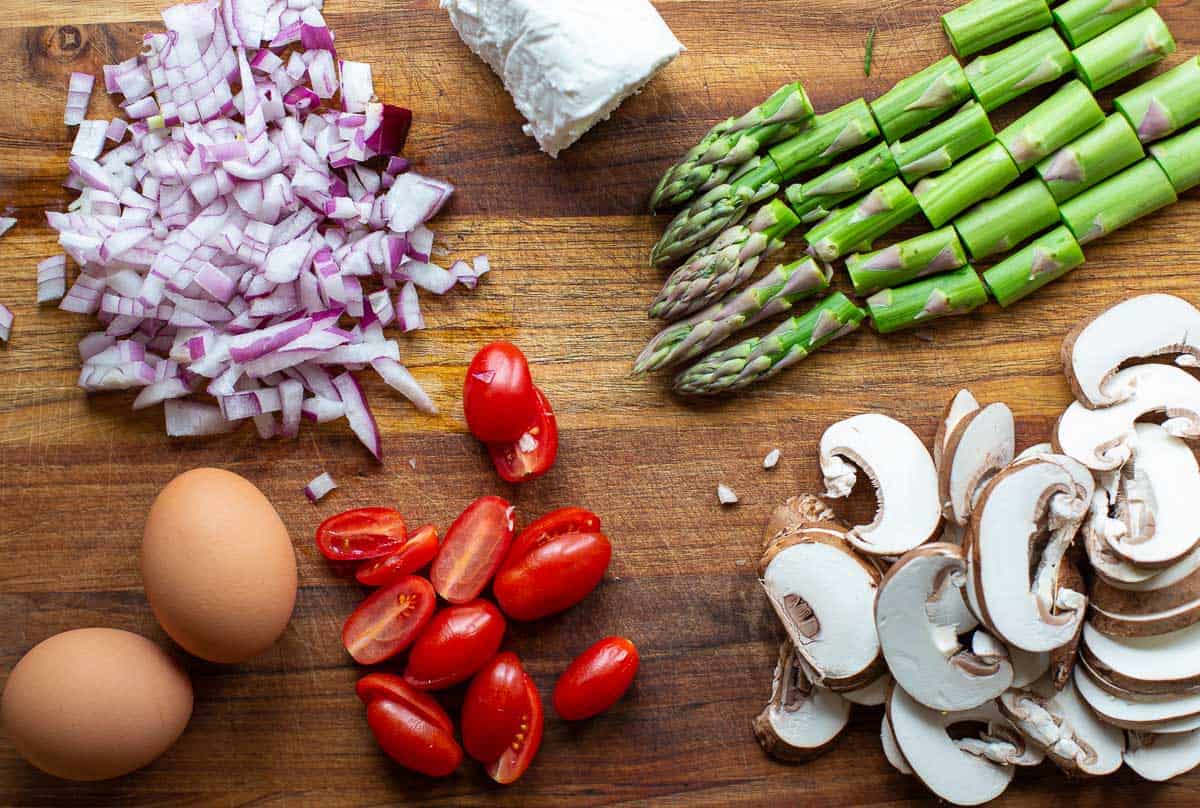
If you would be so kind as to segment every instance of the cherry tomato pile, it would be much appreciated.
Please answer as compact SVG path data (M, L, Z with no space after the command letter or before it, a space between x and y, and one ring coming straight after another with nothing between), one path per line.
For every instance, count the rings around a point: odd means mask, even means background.
M377 588L345 622L342 639L347 652L361 665L376 665L408 651L402 673L372 672L358 681L356 692L367 708L367 722L381 748L400 765L431 777L446 777L458 769L465 754L484 765L490 777L501 785L516 782L528 768L540 747L544 723L542 699L515 652L501 650L509 619L530 622L562 611L580 602L599 584L611 558L611 545L596 514L578 507L559 509L536 520L514 538L514 508L499 496L477 498L454 522L440 545L436 528L427 524L410 533L401 514L388 508L363 508L330 517L317 529L316 546L327 559L340 562L358 562L357 581ZM563 720L582 720L602 713L619 700L632 684L640 659L631 641L611 636L601 640L575 659L558 680L552 696L555 710ZM431 693L467 683L460 719L462 746L456 738L453 719ZM490 583L495 602L481 597ZM428 567L428 577L417 574Z

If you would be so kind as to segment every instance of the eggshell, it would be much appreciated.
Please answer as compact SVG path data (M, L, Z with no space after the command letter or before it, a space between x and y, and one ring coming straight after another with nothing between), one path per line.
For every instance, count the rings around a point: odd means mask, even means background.
M201 467L178 476L164 488L153 504L144 531L141 565L147 599L164 630L185 650L208 661L227 663L243 662L270 648L287 627L298 590L296 560L289 534L269 500L251 483L233 472Z
M0 705L0 717L19 754L38 768L63 779L90 781L113 778L145 766L166 751L184 731L193 707L193 691L186 673L159 647L141 635L110 628L86 628L61 633L39 643L19 661L10 674Z

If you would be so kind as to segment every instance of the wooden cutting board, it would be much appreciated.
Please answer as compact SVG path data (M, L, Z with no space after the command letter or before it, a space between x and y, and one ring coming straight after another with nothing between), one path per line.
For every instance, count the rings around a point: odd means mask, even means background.
M327 0L327 15L343 56L372 63L378 94L417 113L407 153L421 170L453 181L460 189L435 229L455 257L488 252L495 270L474 294L455 293L425 305L429 329L402 339L406 361L437 401L443 415L424 418L377 383L367 387L385 437L386 464L373 463L342 423L305 431L297 442L260 442L250 430L217 440L168 441L159 409L132 415L129 395L84 396L76 386L76 340L90 328L87 319L34 305L34 266L56 248L42 214L70 201L61 186L72 135L61 122L68 74L131 56L166 0L5 0L0 18L0 204L21 222L0 244L0 298L17 311L12 341L0 354L0 663L4 674L33 644L59 631L90 625L120 626L168 643L146 606L136 565L142 522L156 491L181 470L212 464L242 473L269 494L293 533L302 584L293 622L278 646L247 665L224 667L187 660L198 696L192 722L179 743L151 767L111 783L70 785L39 774L0 743L0 805L100 804L443 805L878 805L929 800L920 784L891 770L879 750L880 708L859 708L836 750L804 767L781 765L762 755L749 726L768 696L779 631L754 578L761 530L769 511L788 495L817 489L816 439L831 421L872 409L902 418L928 440L945 399L966 385L983 401L1005 400L1017 415L1022 446L1042 440L1069 396L1056 358L1062 337L1074 323L1135 292L1165 291L1200 300L1196 196L1088 249L1089 264L1007 312L993 306L928 331L882 339L865 328L751 393L699 405L670 396L661 378L630 379L630 361L655 330L643 313L663 277L647 266L647 252L666 220L644 216L645 199L661 171L717 120L743 111L787 80L803 79L820 111L874 94L948 53L937 19L952 3L891 0L659 0L660 11L690 51L556 162L537 151L496 77L461 44L435 0ZM433 783L394 767L375 747L352 687L360 673L339 645L340 625L365 591L333 573L312 548L313 529L326 516L353 506L396 505L414 522L448 523L472 498L491 492L512 498L524 520L564 504L584 504L601 514L617 549L608 577L583 605L538 625L516 626L509 637L546 696L570 658L602 635L626 634L642 648L643 668L632 694L606 716L574 727L548 718L543 749L528 775L513 788L498 788L472 763L451 779ZM500 337L521 345L558 412L563 448L553 474L518 490L499 484L482 449L465 431L458 398L466 364L477 346ZM1072 783L1046 765L1019 773L1006 804L1194 804L1200 773L1161 787L1143 783L1127 771L1104 781ZM1200 49L1200 18L1183 0L1164 0L1160 7L1181 45L1170 66ZM315 508L302 495L303 484L325 469L343 486ZM878 27L872 76L863 76L863 43L871 26ZM718 507L717 482L730 484L743 497L737 507ZM774 472L761 469L762 457L777 446L784 457ZM112 114L109 101L97 92L90 117Z

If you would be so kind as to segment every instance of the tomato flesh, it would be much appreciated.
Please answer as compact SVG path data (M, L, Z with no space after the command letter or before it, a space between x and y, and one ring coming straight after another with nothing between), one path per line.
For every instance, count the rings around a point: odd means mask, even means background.
M406 527L402 515L393 509L383 508L363 508L345 512L326 519L317 529L316 538L317 547L326 558L336 561L356 561L377 558L395 553L403 547L407 539Z
M525 673L516 654L507 651L496 656L472 679L463 702L461 715L463 743L468 755L481 763L490 763L497 760L511 745L519 730L526 707Z
M453 523L431 567L430 578L438 594L450 603L461 604L475 599L487 585L506 556L513 538L513 508L503 499L493 496L485 496L476 500Z
M422 690L440 690L464 682L492 659L498 651L506 629L506 621L496 606L485 600L476 600L465 604L448 607L435 614L415 641L410 651L403 679L412 687Z
M432 586L426 579L415 576L407 576L375 592L359 606L344 624L342 637L345 648L356 661L365 665L375 664L399 653L409 646L432 616L436 603L436 596Z
M476 354L468 368L463 395L464 413L469 428L474 436L485 443L517 441L537 418L537 401L527 360L519 349L507 342L495 342L485 346Z
M368 724L381 748L396 762L406 768L431 777L444 777L453 773L462 761L463 753L451 732L426 720L423 716L405 704L381 697L372 701L367 707Z
M536 755L541 743L544 721L542 702L533 681L526 673L524 678L524 704L517 732L501 756L486 766L489 776L496 782L505 785L511 784L520 778L528 768Z
M556 418L549 402L540 389L535 388L537 400L537 416L516 441L488 443L490 455L497 472L506 482L513 483L527 482L542 476L552 468L556 460L559 440Z
M385 586L400 578L417 572L429 564L437 554L439 543L436 529L431 525L424 525L409 535L406 542L395 552L390 555L366 561L356 570L356 578L360 583L370 586Z
M610 561L612 549L608 538L599 532L565 534L552 538L522 557L509 560L496 577L493 588L495 596L501 607L510 618L523 621L537 620L564 610L580 602L598 586Z
M549 513L537 519L522 530L514 541L504 566L507 566L529 554L532 550L561 535L569 533L582 533L599 532L601 525L599 517L591 511L577 507L565 507Z
M635 678L639 665L639 655L632 641L618 637L608 637L594 644L573 661L559 679L554 690L552 700L556 712L565 720L573 721L587 719L606 711L626 693Z

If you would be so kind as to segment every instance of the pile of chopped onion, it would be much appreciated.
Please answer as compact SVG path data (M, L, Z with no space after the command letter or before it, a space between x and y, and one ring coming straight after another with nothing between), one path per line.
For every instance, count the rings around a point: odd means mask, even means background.
M168 435L189 436L230 432L249 419L264 438L296 436L302 419L320 423L342 418L376 457L382 455L379 432L354 372L370 368L424 412L433 412L433 403L401 362L399 344L383 334L390 325L407 332L424 326L417 289L440 295L459 285L472 290L489 267L485 257L443 268L431 262L434 233L425 225L446 203L454 187L410 170L400 153L411 122L411 112L376 101L369 65L339 59L318 0L208 0L165 9L166 32L146 35L142 55L104 68L104 89L123 98L124 120L86 121L91 76L72 75L66 120L78 124L66 186L81 193L66 213L46 213L64 251L82 269L65 293L66 265L59 256L38 265L39 302L61 298L60 309L95 316L104 328L82 339L80 386L89 392L138 388L134 410L164 404Z

